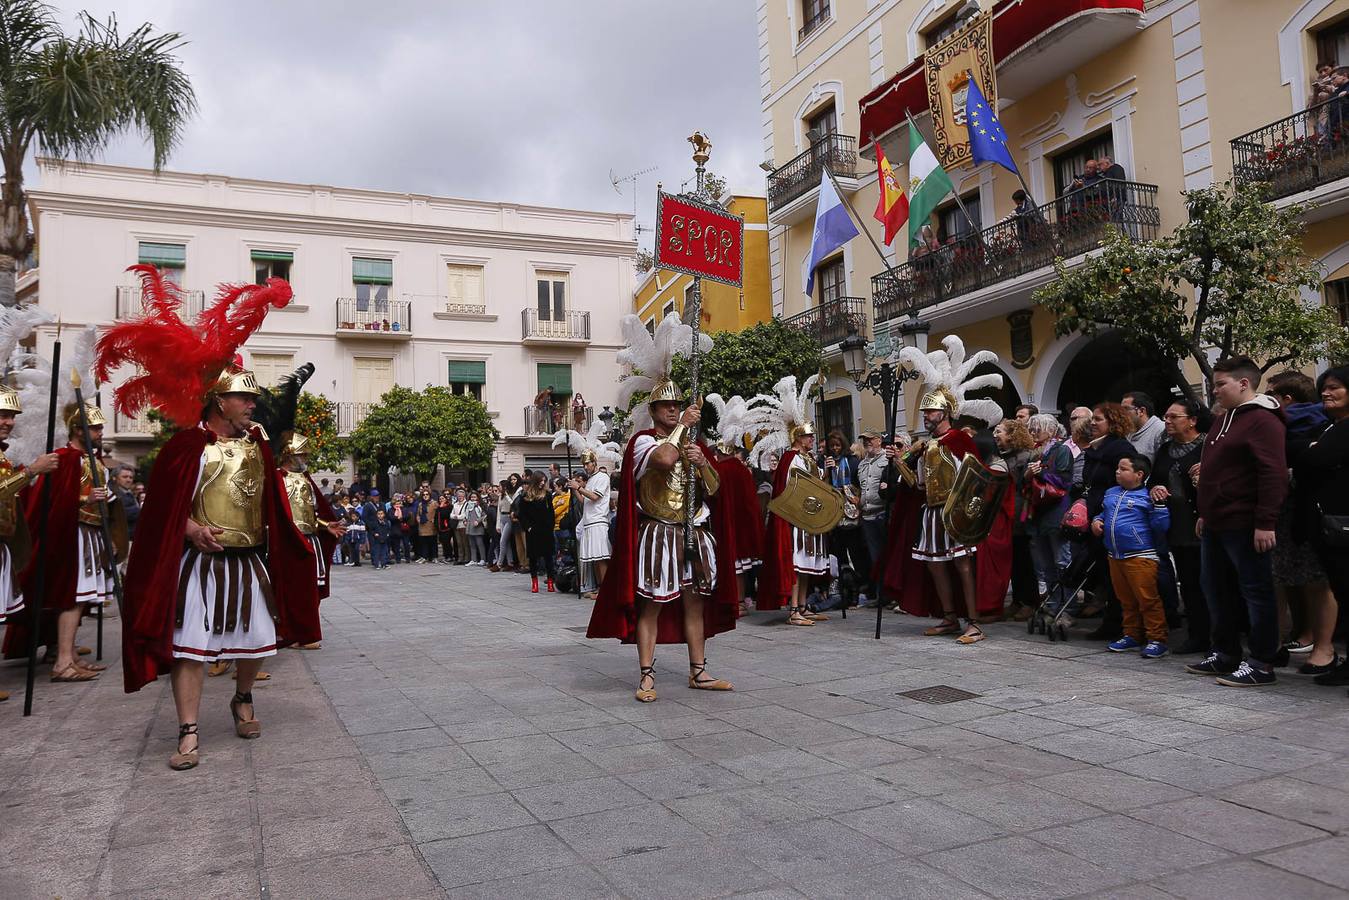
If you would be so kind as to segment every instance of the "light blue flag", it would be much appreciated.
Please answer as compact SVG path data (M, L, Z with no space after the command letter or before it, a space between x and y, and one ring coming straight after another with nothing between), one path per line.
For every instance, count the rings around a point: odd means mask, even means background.
M815 269L823 259L858 235L858 231L835 189L827 171L824 171L820 186L811 249L804 278L803 291L809 296L812 292Z

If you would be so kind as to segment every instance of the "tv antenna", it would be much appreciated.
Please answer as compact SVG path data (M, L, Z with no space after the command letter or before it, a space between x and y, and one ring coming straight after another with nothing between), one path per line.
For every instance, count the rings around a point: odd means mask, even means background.
M658 170L659 166L652 166L621 177L615 175L611 169L609 174L611 185L620 196L624 194L624 188L620 186L630 182L632 186L632 205L634 224L634 232L639 235L650 230L637 221L637 182L641 176L652 173Z

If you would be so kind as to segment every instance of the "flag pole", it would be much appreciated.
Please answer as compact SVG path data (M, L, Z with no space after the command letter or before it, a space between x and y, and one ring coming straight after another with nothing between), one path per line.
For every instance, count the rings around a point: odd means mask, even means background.
M977 233L980 229L975 224L960 196L954 182L952 182L952 187L951 194L962 214L967 221L972 231ZM916 123L913 118L909 109L905 109L907 120L911 127L916 131L918 130Z
M35 567L32 583L32 594L25 599L33 608L28 612L30 629L26 675L26 687L23 716L31 716L33 704L38 645L42 643L41 636L44 614L46 566L40 564ZM56 336L52 352L50 393L47 426L46 454L54 451L56 414L58 401L58 382L60 370L61 345L60 334L61 326L58 318ZM41 544L41 552L46 553L48 536L46 532L49 519L52 473L43 474L39 495L36 533Z
M845 193L832 172L826 164L824 170L834 187L837 195L861 233L865 234L880 258L882 264L890 275L894 275L894 269L889 263L883 248L870 233L863 220L859 217L846 197Z

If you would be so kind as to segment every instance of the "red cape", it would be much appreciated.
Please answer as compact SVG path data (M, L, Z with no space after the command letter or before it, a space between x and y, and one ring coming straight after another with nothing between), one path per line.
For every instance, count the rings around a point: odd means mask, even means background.
M764 543L762 560L755 592L756 610L768 611L781 609L789 603L797 578L793 563L793 548L790 523L770 511L764 531ZM791 463L798 451L789 448L781 456L774 471L772 497L776 498L785 488L791 469Z
M318 587L318 597L325 600L330 594L332 574L331 564L338 542L337 538L321 524L317 526L316 534L321 550L329 564L329 575L327 585ZM309 472L304 473L310 485L315 504L316 518L329 523L339 522L340 518L334 511ZM284 471L277 468L278 490L281 495L288 497L284 484Z
M943 613L927 565L912 558L912 549L917 537L922 511L926 505L924 492L901 483L889 520L887 559L883 589L887 597L895 599L904 611L916 616L941 617ZM1015 498L1009 489L989 536L979 546L975 555L976 583L976 610L982 616L1001 614L1011 574L1011 537ZM963 459L966 453L977 454L973 439L958 429L951 429L941 440L957 459ZM957 600L957 611L963 615L962 601Z
M124 584L123 625L124 691L132 693L169 671L173 662L171 648L185 529L197 483L202 451L216 437L204 425L178 432L161 448L151 473ZM264 466L263 514L267 537L266 566L271 577L278 616L278 646L321 641L313 555L309 544L294 526L285 491L279 488L271 448L255 427L253 433L262 454Z
M712 462L718 473L720 484L718 508L725 514L716 518L716 535L719 546L724 539L728 554L733 561L759 560L763 552L763 526L759 514L759 503L753 475L745 463L735 456L720 457Z
M610 563L593 609L587 633L587 638L616 638L625 643L634 643L636 639L636 582L638 518L634 453L635 442L640 436L657 434L653 429L633 434L625 450L622 466L615 537ZM705 638L733 629L739 611L733 560L719 543L717 553L718 580L714 595L703 603ZM657 642L664 644L684 643L684 611L681 597L668 602L658 621ZM714 520L723 508L719 492L709 500ZM710 459L710 451L700 442L699 446Z
M78 515L80 506L80 480L84 453L66 445L56 450L60 462L56 471L40 476L24 493L22 510L31 535L32 547L28 564L20 574L20 580L27 603L31 604L36 596L34 577L40 565L44 571L40 643L45 645L54 639L55 614L74 608L77 585L76 543ZM26 611L9 619L3 645L4 659L27 657L32 610ZM38 533L38 512L44 484L49 478L51 482L48 516L45 533Z

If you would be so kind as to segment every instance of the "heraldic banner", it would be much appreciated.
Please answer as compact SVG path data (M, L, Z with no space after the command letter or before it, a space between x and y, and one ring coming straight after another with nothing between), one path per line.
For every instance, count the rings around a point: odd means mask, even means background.
M974 17L963 27L939 43L928 49L924 55L924 66L937 155L942 166L947 169L969 163L972 159L965 121L965 114L968 89L968 73L973 71L991 109L997 110L997 89L992 44L993 16L988 12Z

